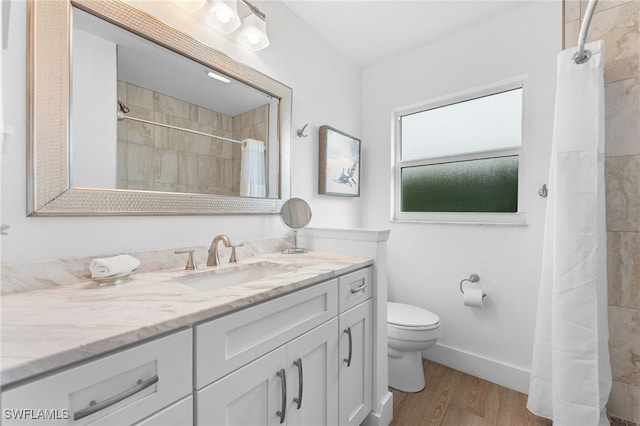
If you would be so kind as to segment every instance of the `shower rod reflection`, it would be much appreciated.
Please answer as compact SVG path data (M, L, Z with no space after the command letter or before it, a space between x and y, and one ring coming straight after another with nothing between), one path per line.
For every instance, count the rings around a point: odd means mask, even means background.
M578 40L578 52L574 55L574 59L577 64L581 64L585 63L589 60L591 56L591 52L589 50L585 50L585 42L591 21L595 8L597 0L589 0L589 1L581 27Z
M158 122L156 122L126 115L126 112L128 112L128 108L122 104L119 103L121 110L117 112L117 116L118 120L128 120L150 124L172 129L186 132L202 136L219 139L230 142L242 144L242 141L237 140L207 133L191 129ZM123 106L127 111L123 111Z

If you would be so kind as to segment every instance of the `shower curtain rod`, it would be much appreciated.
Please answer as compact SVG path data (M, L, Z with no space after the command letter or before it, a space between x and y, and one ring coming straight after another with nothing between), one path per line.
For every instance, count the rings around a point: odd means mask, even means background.
M597 1L598 0L589 0L589 1L581 27L578 40L578 51L574 57L574 59L577 64L581 64L587 62L591 56L591 51L585 50L584 46L588 31Z
M203 136L208 137L219 139L230 142L242 144L244 142L234 139L220 136L198 131L192 129L175 126L168 124L157 122L152 121L135 117L131 117L126 115L129 111L128 107L120 102L118 102L120 110L117 112L117 116L118 120L123 120L125 119L145 123L159 126L186 132Z

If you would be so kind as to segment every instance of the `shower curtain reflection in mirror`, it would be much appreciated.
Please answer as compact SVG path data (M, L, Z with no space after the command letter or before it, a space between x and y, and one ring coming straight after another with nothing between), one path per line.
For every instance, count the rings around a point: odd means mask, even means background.
M242 142L241 167L240 196L253 197L266 197L266 192L265 155L265 144L261 141L251 139L247 139Z

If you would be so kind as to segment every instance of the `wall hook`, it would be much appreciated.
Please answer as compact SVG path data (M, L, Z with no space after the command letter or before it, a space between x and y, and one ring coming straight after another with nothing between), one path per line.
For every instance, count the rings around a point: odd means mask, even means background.
M548 189L546 185L547 184L543 184L541 188L539 189L538 194L541 197L546 198L548 195Z
M307 123L301 128L303 129L298 129L296 133L298 137L306 137L309 135L304 134L304 131L308 125L308 123Z

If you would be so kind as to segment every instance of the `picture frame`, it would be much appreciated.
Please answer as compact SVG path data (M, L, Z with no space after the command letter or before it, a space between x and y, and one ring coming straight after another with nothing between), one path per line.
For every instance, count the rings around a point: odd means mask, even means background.
M327 125L322 125L319 129L319 170L318 193L324 195L331 195L351 197L360 197L360 164L361 140Z

